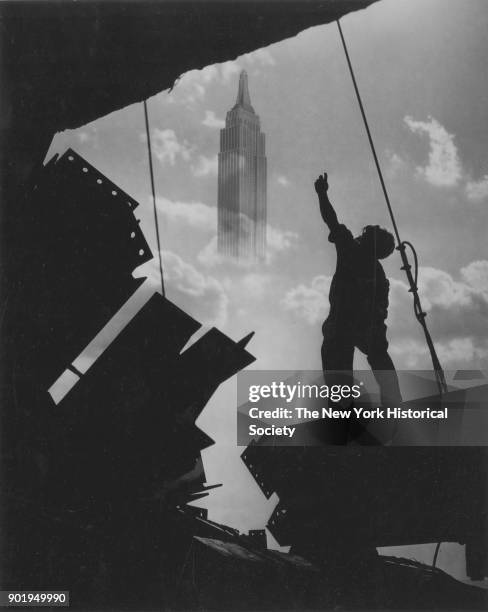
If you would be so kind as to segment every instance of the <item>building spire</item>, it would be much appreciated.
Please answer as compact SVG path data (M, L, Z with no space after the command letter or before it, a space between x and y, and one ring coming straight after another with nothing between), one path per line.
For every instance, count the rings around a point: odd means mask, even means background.
M248 81L247 72L243 69L240 74L238 92L235 106L241 107L254 113L254 110L251 104L249 92L248 87Z

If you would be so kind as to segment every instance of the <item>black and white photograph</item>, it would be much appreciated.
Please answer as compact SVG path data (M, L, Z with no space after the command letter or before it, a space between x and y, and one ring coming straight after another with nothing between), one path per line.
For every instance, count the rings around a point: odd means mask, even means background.
M0 607L101 611L144 610L486 610L488 606L488 2L484 0L1 0L0 17Z

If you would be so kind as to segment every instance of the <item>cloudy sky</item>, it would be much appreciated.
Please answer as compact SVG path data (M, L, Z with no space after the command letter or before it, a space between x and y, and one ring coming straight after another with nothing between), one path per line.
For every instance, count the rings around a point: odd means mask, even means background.
M309 29L296 37L226 63L185 74L171 92L163 92L148 101L167 296L207 326L216 325L236 340L253 329L257 333L249 346L259 369L320 369L320 327L327 311L327 292L336 257L319 214L312 182L321 171L329 171L330 196L342 221L358 232L368 222L391 227L368 145L335 24ZM488 223L488 38L488 12L484 0L383 0L368 9L345 17L342 24L402 237L414 243L420 257L419 287L441 362L445 368L488 368L488 255L484 240ZM245 266L216 256L217 157L220 129L236 95L240 69L248 70L251 98L267 138L269 239L267 264ZM70 146L141 203L137 211L148 242L156 250L142 104L137 104L55 138L50 154ZM225 486L215 491L209 504L212 518L245 529L263 527L277 499L266 501L240 461L235 443L235 382L223 384L198 422L218 443L204 453L208 482L224 482ZM429 368L430 363L422 335L415 320L397 254L384 263L391 282L389 329L391 353L398 368ZM158 288L157 258L143 270Z

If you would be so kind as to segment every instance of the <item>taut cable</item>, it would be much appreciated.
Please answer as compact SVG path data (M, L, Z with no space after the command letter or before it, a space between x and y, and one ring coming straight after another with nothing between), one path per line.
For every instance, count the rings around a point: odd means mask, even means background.
M430 333L425 322L426 314L422 309L417 284L417 277L418 271L417 256L411 244L401 240L399 232L379 162L364 108L345 40L339 20L336 20L342 44L358 103L377 171L397 242L397 250L399 251L403 264L401 269L405 272L410 287L409 292L411 292L413 297L415 317L423 329L425 338L430 354L440 395L447 391L447 386L443 370L438 358ZM416 264L415 269L415 280L412 274L411 267L406 252L406 246L410 247L414 254Z

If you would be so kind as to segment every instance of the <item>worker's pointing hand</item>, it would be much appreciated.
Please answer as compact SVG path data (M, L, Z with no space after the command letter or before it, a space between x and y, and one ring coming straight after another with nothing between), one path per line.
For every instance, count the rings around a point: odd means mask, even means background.
M315 189L319 197L325 196L327 194L328 188L327 173L322 174L324 175L320 175L314 183Z

